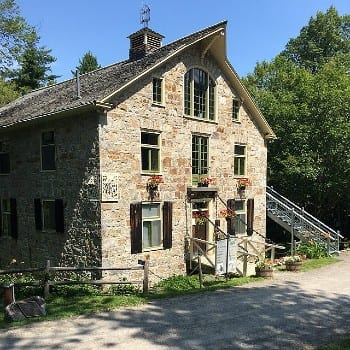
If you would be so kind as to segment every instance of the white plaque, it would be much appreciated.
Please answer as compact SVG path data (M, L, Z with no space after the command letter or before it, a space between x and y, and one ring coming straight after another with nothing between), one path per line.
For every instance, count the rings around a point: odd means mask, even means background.
M117 173L103 172L101 174L101 200L105 202L118 201L119 193L118 180L119 176Z

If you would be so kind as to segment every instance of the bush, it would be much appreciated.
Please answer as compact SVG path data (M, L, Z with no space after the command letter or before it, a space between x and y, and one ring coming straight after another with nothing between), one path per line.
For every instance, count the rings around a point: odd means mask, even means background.
M319 259L327 256L327 249L325 245L312 240L307 243L302 243L298 246L296 250L298 254L304 255L309 259Z

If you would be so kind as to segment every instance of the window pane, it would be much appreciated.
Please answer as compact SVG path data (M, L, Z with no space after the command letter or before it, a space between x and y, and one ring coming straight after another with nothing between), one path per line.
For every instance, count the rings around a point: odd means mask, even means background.
M185 74L184 85L184 103L185 109L184 113L187 115L190 115L191 113L191 74L192 70L191 70Z
M54 133L53 131L49 131L47 132L43 132L42 135L42 145L45 145L54 144Z
M56 229L55 220L55 202L53 201L43 201L43 229L45 230L50 229L54 230Z
M246 231L246 224L245 226L246 220L246 215L244 214L237 214L236 212L235 219L235 232L239 234L244 234Z
M153 78L153 102L160 103L162 102L162 80L158 78Z
M152 149L150 150L151 158L151 171L158 171L159 169L159 150L157 149Z
M47 146L42 146L42 170L55 170L55 147L54 145L51 145Z
M235 145L234 152L235 150L235 155L245 155L245 146L239 145Z
M161 243L161 221L159 220L155 221L152 221L152 237L151 245L154 246L159 246Z
M153 204L149 203L151 204L146 204L142 205L142 216L143 218L160 217L160 205L158 204Z
M10 158L8 153L0 153L0 173L3 174L8 174L10 171Z
M147 221L144 221L143 224L143 247L150 247L151 245L150 241L151 229L151 222Z
M142 144L153 145L158 145L158 142L159 134L152 133L148 133L142 132L141 135L141 142Z

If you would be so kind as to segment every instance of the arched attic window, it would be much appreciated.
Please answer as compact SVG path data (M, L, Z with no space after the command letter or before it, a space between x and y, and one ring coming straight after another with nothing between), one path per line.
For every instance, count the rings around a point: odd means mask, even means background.
M208 75L208 73L198 68L192 68L185 73L184 80L184 113L189 116L211 120L215 120L215 83L213 79Z

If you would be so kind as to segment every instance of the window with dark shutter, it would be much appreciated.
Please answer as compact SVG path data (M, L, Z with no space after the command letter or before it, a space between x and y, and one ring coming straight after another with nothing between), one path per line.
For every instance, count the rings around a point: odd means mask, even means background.
M12 238L17 239L18 237L18 229L17 216L17 212L16 199L12 198L10 200L11 222L11 234Z
M255 199L251 198L247 200L247 235L252 235L253 233L254 215L254 200Z
M0 201L0 235L1 237L3 232L1 231L3 230L2 227L2 210L1 199Z
M227 233L230 235L235 235L235 218L233 217L228 217L226 218L227 224ZM235 199L228 199L227 202L227 208L230 210L235 211Z
M41 201L39 198L35 198L37 199L34 199L34 206L35 222L35 226L37 230L42 230L42 208Z
M61 199L56 199L55 202L55 220L56 232L63 233L64 233L64 207L63 200Z
M134 203L130 204L130 215L131 237L131 252L132 254L141 253L142 251L142 204L140 203Z
M163 247L164 249L168 249L172 248L172 209L173 203L171 202L164 202L163 207Z

